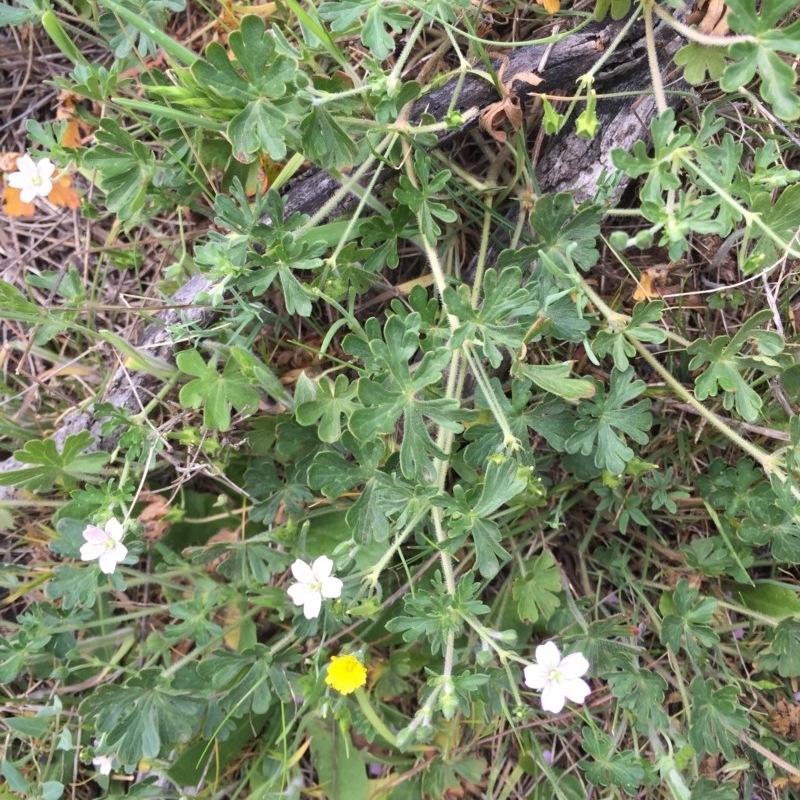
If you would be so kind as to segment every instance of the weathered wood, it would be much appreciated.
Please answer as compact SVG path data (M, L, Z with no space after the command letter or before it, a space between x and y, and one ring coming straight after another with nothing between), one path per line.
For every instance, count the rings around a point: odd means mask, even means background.
M613 147L629 148L634 141L647 136L647 125L656 112L651 97L599 99L597 112L603 127L596 138L587 142L567 130L549 140L537 165L537 178L543 191L574 191L579 200L592 196L601 171L613 172L609 154ZM503 82L507 85L513 77L530 71L539 74L543 82L534 87L517 80L511 87L525 97L535 93L571 96L577 91L577 80L594 66L624 26L624 21L593 23L551 45L536 43L510 50L505 58L494 60L495 69L505 60ZM417 101L409 117L414 122L425 112L440 120L453 108L466 116L463 126L440 134L439 147L454 141L476 126L480 111L498 100L498 90L488 78L469 73L463 80L454 79ZM174 326L207 328L218 315L214 309L196 304L197 297L213 288L211 282L203 276L194 276L169 299L171 309L158 315L158 321L147 325L136 344L138 350L174 364L171 330ZM646 90L650 81L642 25L635 25L595 78L594 88L601 94ZM140 411L162 384L152 375L120 368L114 373L102 401L132 415ZM342 186L339 179L313 167L292 184L285 195L285 212L313 214ZM101 437L100 430L103 420L95 419L89 410L68 414L52 437L60 448L68 435L87 429L95 436L97 449L113 450L120 432ZM654 31L665 74L674 51L683 43L680 36L660 21ZM0 463L0 473L18 469L24 466L12 458ZM344 214L353 203L345 199L332 216ZM14 491L0 486L0 501ZM388 180L393 174L387 170L378 181Z

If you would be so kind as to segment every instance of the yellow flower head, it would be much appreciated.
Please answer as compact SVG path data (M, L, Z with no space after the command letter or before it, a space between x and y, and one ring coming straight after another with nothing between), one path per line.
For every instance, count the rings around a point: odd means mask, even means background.
M343 656L332 656L327 669L326 684L342 694L347 695L362 687L366 683L367 671L363 664L354 655L345 655Z

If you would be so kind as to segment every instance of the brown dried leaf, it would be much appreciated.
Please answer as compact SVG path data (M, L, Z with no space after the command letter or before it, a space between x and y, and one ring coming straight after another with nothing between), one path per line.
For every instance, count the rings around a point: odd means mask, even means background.
M505 121L509 123L516 132L521 128L523 118L521 101L518 95L513 92L512 88L513 82L520 81L536 87L543 80L532 72L525 72L517 74L507 82L503 82L503 76L508 62L505 57L498 70L498 77L501 82L503 97L500 101L491 104L485 108L479 120L479 127L498 142L503 144L507 139L507 134L501 129Z
M145 527L144 538L150 546L160 541L169 529L170 523L164 520L171 508L163 496L148 491L143 493L140 497L146 504L138 515L139 521L143 523Z

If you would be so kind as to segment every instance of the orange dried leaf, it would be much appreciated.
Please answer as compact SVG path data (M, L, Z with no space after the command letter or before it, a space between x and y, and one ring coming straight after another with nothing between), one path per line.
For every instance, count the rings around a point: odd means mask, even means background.
M53 187L47 198L53 205L75 209L81 206L81 202L80 198L75 190L71 188L71 177L67 174L63 174L54 182Z
M637 286L632 298L636 302L641 302L658 298L662 295L656 285L663 284L667 276L668 270L662 267L656 267L654 268L647 268L642 270L638 281Z
M547 12L553 14L557 13L560 9L560 0L536 0L537 4L544 7Z
M63 147L77 148L81 146L82 140L79 123L77 119L68 119L61 141Z
M36 206L32 203L24 203L21 199L21 190L8 186L3 189L2 202L2 207L5 214L12 217L30 217L34 215Z

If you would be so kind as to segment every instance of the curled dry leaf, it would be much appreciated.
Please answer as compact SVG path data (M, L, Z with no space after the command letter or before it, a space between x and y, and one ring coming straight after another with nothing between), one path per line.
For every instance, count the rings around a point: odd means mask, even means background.
M726 36L730 31L727 23L727 19L729 10L723 0L708 0L708 2L698 4L706 7L701 10L696 11L694 16L689 18L690 22L698 24L698 29L701 33L714 36Z
M501 129L506 120L516 132L522 125L523 114L521 100L519 96L513 92L512 85L518 81L534 86L541 83L542 79L533 72L523 72L517 74L507 82L503 82L503 76L509 60L505 56L498 71L498 78L500 82L503 96L501 100L486 107L479 120L479 127L500 143L504 143L507 139L507 134Z

